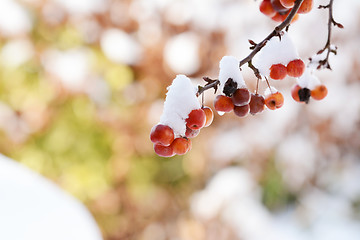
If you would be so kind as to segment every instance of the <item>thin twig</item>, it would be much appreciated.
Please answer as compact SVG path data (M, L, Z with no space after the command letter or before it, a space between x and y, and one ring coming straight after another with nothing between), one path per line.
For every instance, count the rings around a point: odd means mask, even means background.
M214 80L207 77L203 77L203 79L208 83L204 86L198 86L198 90L196 94L196 96L200 96L200 94L201 94L205 91L209 89L214 88L215 92L216 93L218 85L220 84L220 81L218 79L214 79Z
M317 8L322 9L327 9L329 10L328 27L328 32L327 41L325 45L321 50L317 52L317 54L321 54L322 53L326 50L327 51L326 56L323 60L320 60L317 69L320 69L322 66L331 70L330 64L329 63L329 59L330 53L334 53L336 56L336 48L332 50L331 43L332 25L336 26L340 28L343 28L343 25L335 21L333 17L333 1L335 0L330 0L328 5L321 5Z

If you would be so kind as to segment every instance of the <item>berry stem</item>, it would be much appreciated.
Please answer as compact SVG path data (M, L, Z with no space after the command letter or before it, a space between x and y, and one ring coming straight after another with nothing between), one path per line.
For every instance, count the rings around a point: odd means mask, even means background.
M239 68L246 63L251 61L256 54L265 46L268 40L275 36L279 36L280 32L285 28L290 25L291 22L301 5L304 0L296 0L294 6L285 20L277 26L275 28L266 38L259 43L255 45L255 46L251 53L246 57L242 60L241 60L239 64Z

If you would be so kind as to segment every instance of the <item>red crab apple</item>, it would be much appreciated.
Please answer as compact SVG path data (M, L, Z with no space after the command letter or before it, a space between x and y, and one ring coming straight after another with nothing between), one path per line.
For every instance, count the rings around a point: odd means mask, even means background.
M287 74L292 77L299 77L303 74L305 70L305 66L304 62L300 59L296 59L291 61L287 64L286 70L287 68Z
M164 146L160 144L154 144L154 150L156 154L162 157L171 157L175 155L172 145L168 146Z
M321 100L327 96L328 91L326 86L324 85L320 85L315 88L316 89L311 90L311 97L316 100Z
M249 105L250 109L250 113L253 115L254 115L263 111L265 106L265 101L263 96L259 94L253 94L252 92L251 97L251 99Z
M261 12L265 15L269 17L273 17L276 13L276 12L273 7L270 1L271 0L263 0L260 5L259 8L260 12Z
M274 110L279 108L282 107L283 103L284 103L284 99L283 95L279 92L274 92L276 93L269 94L265 99L265 104L270 110Z
M165 146L169 146L172 142L174 139L174 134L173 129L166 125L161 124L157 124L151 129L150 136L151 141L156 144L160 144Z
M231 98L223 95L217 95L214 101L214 107L216 111L225 112L231 112L233 110L234 106L234 105Z
M214 115L212 109L206 106L205 105L202 109L205 113L206 117L206 121L204 127L206 127L210 126L213 121Z
M191 145L191 140L187 138L185 138L179 137L181 138L176 138L171 145L175 154L179 155L183 155L187 153L191 148L192 144Z
M232 98L232 101L235 106L240 106L247 105L249 103L250 99L250 93L248 89L246 88L238 88L240 89L236 89L236 90L233 94L231 98Z
M186 126L191 129L195 130L200 129L203 127L204 127L206 120L206 116L205 112L201 109L193 109L189 114L187 119L186 120Z
M287 72L287 68L282 64L273 64L270 68L270 77L275 80L280 80L286 77Z

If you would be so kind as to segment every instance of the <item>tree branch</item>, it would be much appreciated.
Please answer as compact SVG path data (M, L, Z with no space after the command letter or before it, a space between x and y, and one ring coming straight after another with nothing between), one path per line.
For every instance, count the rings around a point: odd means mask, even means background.
M252 60L252 59L266 44L272 37L277 36L278 36L283 29L290 25L291 22L301 5L303 1L304 0L296 0L294 6L285 20L274 29L266 38L256 45L251 53L246 57L242 60L240 61L239 66L240 67L246 63Z
M327 51L326 56L323 60L320 60L317 69L320 69L322 66L331 70L331 68L329 62L329 57L330 53L334 53L336 56L336 48L334 49L331 48L331 39L332 29L332 25L336 26L340 28L343 28L343 25L335 21L333 17L333 1L335 0L330 0L328 5L321 5L317 8L322 9L328 9L329 11L328 28L328 32L327 41L325 45L321 50L317 52L317 54L321 54L322 53L326 50Z

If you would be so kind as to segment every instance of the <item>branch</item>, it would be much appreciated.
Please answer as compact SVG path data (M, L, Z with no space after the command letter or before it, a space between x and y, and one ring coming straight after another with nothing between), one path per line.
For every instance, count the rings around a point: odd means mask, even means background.
M337 54L336 49L337 48L333 49L331 47L331 39L332 29L332 25L336 26L342 29L343 27L343 25L335 21L333 17L333 1L335 0L330 0L328 5L321 5L317 8L322 9L328 9L329 11L328 28L328 32L327 41L324 47L325 48L323 48L317 52L318 55L322 53L326 50L327 50L326 57L322 60L320 60L317 69L320 69L322 66L331 70L331 68L329 62L329 57L330 53L334 53L335 55Z
M220 81L217 79L211 79L208 77L203 77L203 81L204 79L207 83L206 85L202 87L203 86L198 86L198 90L196 94L197 98L199 96L205 91L209 89L214 88L215 92L216 93L218 86L219 84L220 86Z
M240 61L239 66L240 67L246 63L252 60L255 55L261 50L272 37L277 36L278 36L283 29L290 25L291 22L294 17L295 16L303 1L304 0L296 0L294 6L285 20L280 24L263 40L259 43L255 45L252 52L246 57L242 60Z
M282 23L275 27L275 29L263 40L259 43L257 44L251 40L249 40L250 44L252 45L251 50L252 48L252 52L239 63L239 68L246 63L248 63L248 65L254 72L254 73L258 79L261 78L261 77L258 70L255 66L253 66L251 61L256 54L261 50L272 37L276 36L280 36L280 32L285 28L289 26L292 20L296 14L301 5L304 0L296 0L294 6L290 12L287 17ZM217 80L213 80L207 77L203 77L203 79L208 83L204 86L198 86L198 90L196 94L196 96L200 96L203 92L209 89L214 88L216 93L216 91L220 83L220 81L216 79Z

